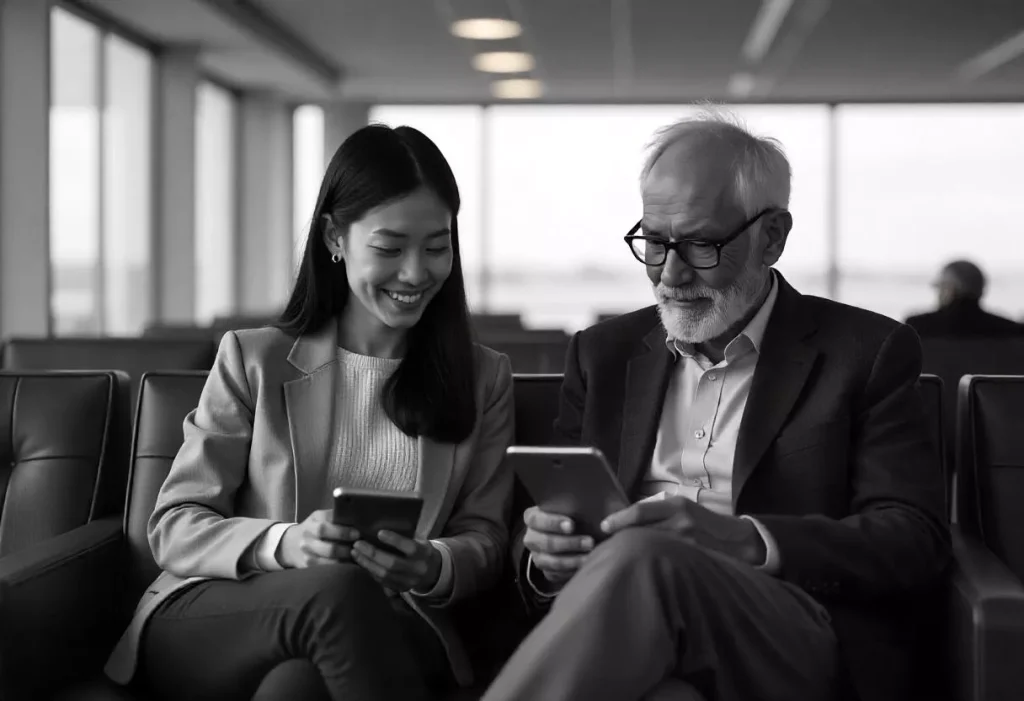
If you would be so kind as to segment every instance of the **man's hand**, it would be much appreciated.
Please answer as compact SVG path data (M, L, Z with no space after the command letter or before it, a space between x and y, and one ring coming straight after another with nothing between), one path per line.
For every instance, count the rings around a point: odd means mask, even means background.
M749 520L733 516L718 514L682 496L671 496L664 499L641 501L607 517L601 525L603 531L612 534L629 527L641 526L671 531L707 549L716 551L753 566L763 565L766 558L766 546L754 524Z
M542 511L537 507L531 507L524 512L524 522L528 528L524 536L524 546L531 552L533 565L540 570L548 581L557 584L567 582L580 566L594 546L593 539L587 536L572 535L575 526L570 518Z
M394 548L398 554L394 554L374 546L366 541L360 540L355 543L351 551L352 560L365 569L380 583L393 591L402 592L414 589L422 591L429 590L435 586L440 576L442 561L442 556L435 546L428 541L420 541L409 539L390 531L383 530L377 535L381 542Z

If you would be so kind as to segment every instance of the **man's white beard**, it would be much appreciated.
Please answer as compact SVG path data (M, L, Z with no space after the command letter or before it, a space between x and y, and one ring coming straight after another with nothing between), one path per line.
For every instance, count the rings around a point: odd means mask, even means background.
M680 288L669 287L659 282L654 288L660 318L669 338L688 344L699 344L719 337L744 317L762 292L765 278L758 264L750 264L730 286L722 290L713 289L700 282ZM682 306L673 302L674 299L693 299L697 298L710 299L711 303L698 306Z

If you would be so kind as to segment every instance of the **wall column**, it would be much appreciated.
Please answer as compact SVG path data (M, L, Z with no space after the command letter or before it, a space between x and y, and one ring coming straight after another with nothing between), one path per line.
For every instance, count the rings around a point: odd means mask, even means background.
M323 104L324 116L324 163L326 168L335 152L345 139L360 128L368 124L370 107L369 103L349 102L336 102Z
M195 320L195 205L196 91L200 79L197 61L198 52L191 48L174 48L161 54L158 65L155 129L155 216L153 258L157 320L164 323L189 324Z
M49 335L51 328L50 298L49 182L50 3L45 0L0 0L0 337Z
M239 193L240 199L238 255L239 312L246 315L275 315L283 309L291 285L292 269L292 230L291 211L292 189L292 108L266 94L246 93L240 101L240 152Z

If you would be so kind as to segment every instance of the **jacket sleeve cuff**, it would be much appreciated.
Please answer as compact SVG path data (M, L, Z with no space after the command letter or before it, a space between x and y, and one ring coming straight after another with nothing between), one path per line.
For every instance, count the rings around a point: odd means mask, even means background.
M425 591L414 589L410 591L413 595L426 598L441 598L446 597L452 592L454 581L453 557L450 548L443 542L436 539L429 542L439 551L441 558L441 567L439 576L437 581L431 589Z
M276 552L285 531L294 524L288 523L276 523L268 529L257 543L255 550L255 556L258 569L265 571L278 571L284 569L283 565L276 559Z
M774 576L780 571L781 565L781 561L777 543L767 528L754 517L744 515L740 517L751 522L758 532L765 545L766 555L765 562L754 568Z

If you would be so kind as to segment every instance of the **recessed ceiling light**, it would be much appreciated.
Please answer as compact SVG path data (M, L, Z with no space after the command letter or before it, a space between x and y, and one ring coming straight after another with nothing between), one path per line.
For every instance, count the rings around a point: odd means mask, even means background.
M511 20L494 18L477 18L456 21L452 25L451 30L454 35L465 39L486 40L497 40L514 38L519 36L522 30L519 23Z
M506 79L492 82L492 94L496 97L502 99L535 99L539 97L543 94L543 87L540 81L532 79Z
M479 54L473 57L472 64L476 70L494 73L517 73L528 72L534 68L535 62L530 54L519 52L488 52Z

